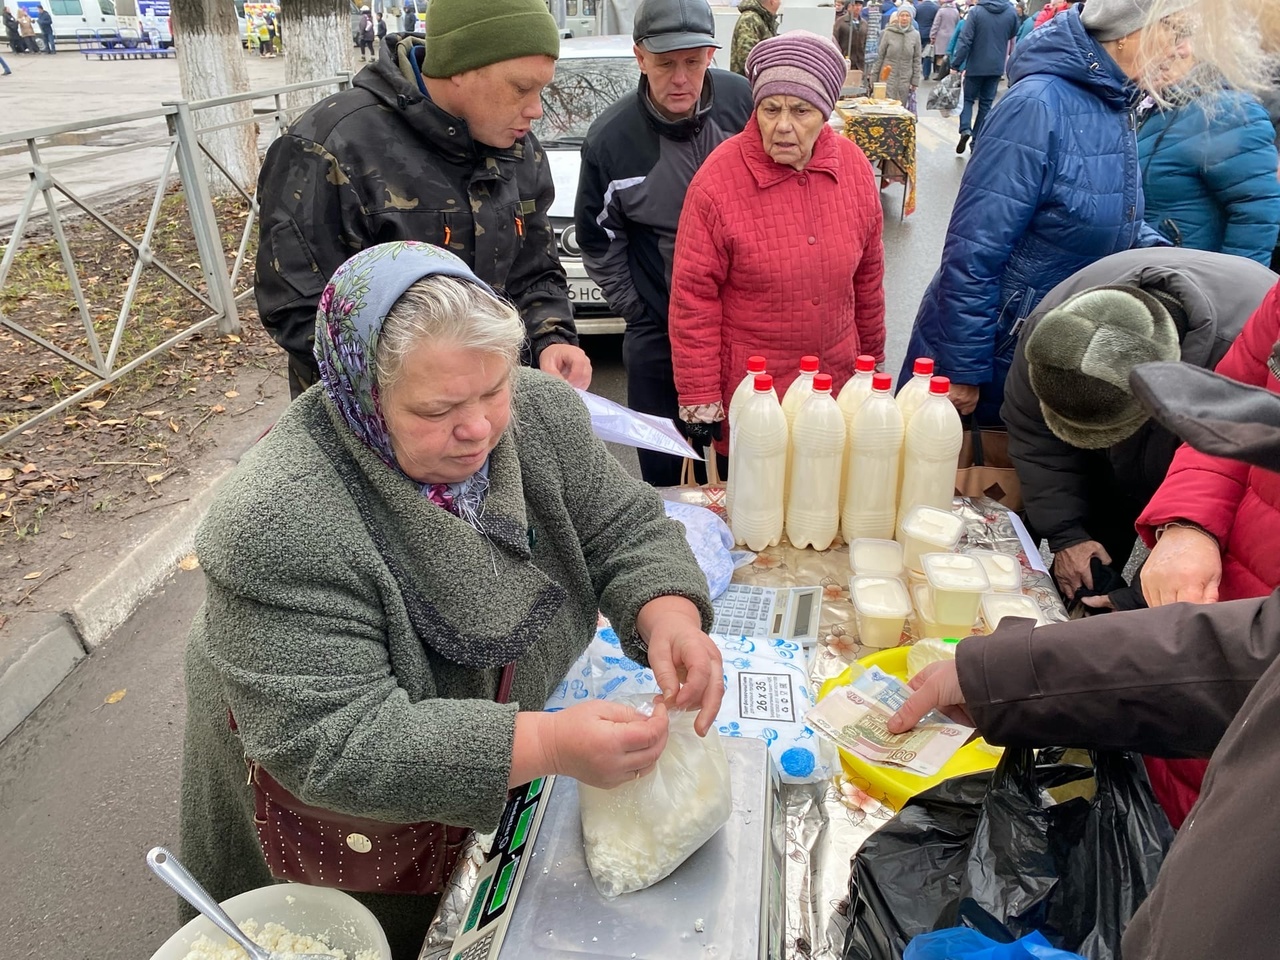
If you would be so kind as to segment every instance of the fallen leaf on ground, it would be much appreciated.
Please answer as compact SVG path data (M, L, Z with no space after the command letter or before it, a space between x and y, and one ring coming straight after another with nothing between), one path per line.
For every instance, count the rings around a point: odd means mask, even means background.
M238 391L234 390L229 390L224 393L225 398L235 398L239 396Z
M27 394L18 398L19 402L27 403L35 401L34 395Z
M107 401L103 400L96 400L83 403L80 406L85 409L93 411L100 411L107 405Z
M34 472L38 469L35 463L26 463L21 469L21 473L26 474Z
M157 418L162 416L166 413L164 409L152 409L154 410L143 411L141 415L145 417L155 417Z
M145 476L145 481L149 484L155 484L161 482L164 478L165 475L162 473Z
M199 560L196 554L188 554L179 560L179 567L185 571L191 571L199 568Z
M175 420L171 419L169 421L169 427L175 434L180 432L180 428L178 424Z
M107 696L104 700L104 704L114 704L119 702L126 696L127 688L116 691Z
M225 412L225 406L220 404L215 404L211 409L212 412L216 414Z
M2 468L0 471L0 481L12 480L16 476L16 471L12 468Z
M43 571L35 571L24 575L23 580L33 580L37 579L42 576Z
M235 343L240 343L241 339L238 335L232 334L228 334L225 339L230 342Z
M68 540L72 539L76 536L73 532L68 531L64 531L59 534L60 538Z

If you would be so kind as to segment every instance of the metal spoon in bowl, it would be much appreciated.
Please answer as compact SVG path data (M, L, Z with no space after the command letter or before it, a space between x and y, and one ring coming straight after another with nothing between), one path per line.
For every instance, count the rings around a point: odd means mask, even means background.
M251 960L335 960L331 954L301 954L268 950L255 943L235 924L218 903L194 878L178 859L163 847L156 847L147 852L146 861L151 870L174 891L244 949Z

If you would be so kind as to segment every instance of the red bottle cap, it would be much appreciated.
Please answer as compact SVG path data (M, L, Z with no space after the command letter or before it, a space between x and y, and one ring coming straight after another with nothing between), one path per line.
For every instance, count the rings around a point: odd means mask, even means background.
M815 376L813 385L815 392L830 392L832 388L832 375L819 373Z
M937 395L948 395L950 388L950 382L949 378L940 376L931 377L930 384L930 394Z
M934 371L934 360L930 358L917 358L914 362L913 369L913 373L918 376L932 376Z
M803 373L816 373L819 369L819 358L815 356L802 356L800 363L800 371Z
M766 358L762 356L750 356L747 361L747 368L748 374L761 374L766 372L767 366Z
M874 392L889 392L892 388L892 377L887 373L875 373L872 382Z
M754 377L754 391L758 393L769 393L773 388L773 376L766 374L759 374Z
M861 355L856 358L855 369L858 372L873 372L875 368L876 362L875 357L868 355Z

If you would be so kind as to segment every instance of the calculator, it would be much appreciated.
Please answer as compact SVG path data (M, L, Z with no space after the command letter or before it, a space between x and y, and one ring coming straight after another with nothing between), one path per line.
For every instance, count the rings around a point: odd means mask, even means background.
M805 644L817 643L821 606L821 587L772 588L739 584L731 584L713 603L715 617L712 632L735 637L768 638L781 638Z

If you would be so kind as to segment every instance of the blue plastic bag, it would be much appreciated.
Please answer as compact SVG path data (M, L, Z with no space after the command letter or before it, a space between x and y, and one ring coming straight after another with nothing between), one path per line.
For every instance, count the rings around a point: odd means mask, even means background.
M1081 960L1080 955L1053 948L1040 933L1035 932L1011 943L999 943L972 929L961 927L936 931L915 937L908 945L902 960Z

